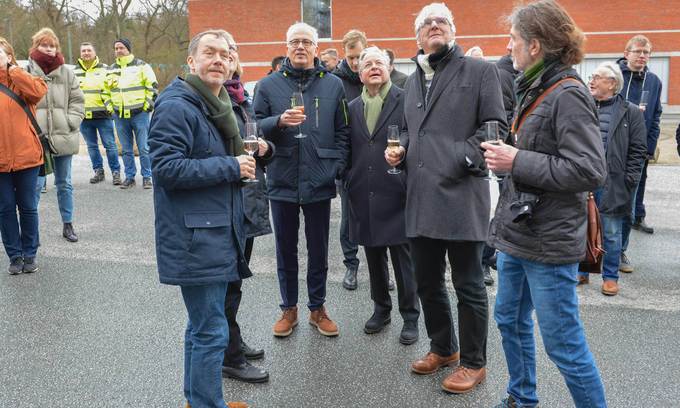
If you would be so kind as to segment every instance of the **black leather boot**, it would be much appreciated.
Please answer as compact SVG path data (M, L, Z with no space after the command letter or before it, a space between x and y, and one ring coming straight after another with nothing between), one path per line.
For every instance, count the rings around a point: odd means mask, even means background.
M78 238L73 228L73 227L72 223L64 223L63 228L63 236L67 241L72 242L77 242Z

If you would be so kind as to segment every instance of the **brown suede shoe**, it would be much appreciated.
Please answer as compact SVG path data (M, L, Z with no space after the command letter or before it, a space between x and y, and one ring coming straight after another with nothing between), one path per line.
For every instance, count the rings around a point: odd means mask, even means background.
M249 406L244 402L227 402L227 407L230 408L249 408ZM191 408L190 404L187 402L185 406L185 408Z
M605 295L609 296L613 296L617 295L619 290L618 286L617 281L611 280L605 280L602 285L601 290L601 292Z
M298 324L297 311L297 306L292 307L283 309L282 314L280 318L275 324L273 328L273 332L274 336L279 337L285 337L289 336L292 332L294 328Z
M449 376L447 376L442 383L442 388L448 392L458 394L466 393L473 390L475 386L482 382L486 376L486 368L474 369L462 366L458 366Z
M444 357L432 352L428 352L425 357L414 362L411 366L412 372L419 374L432 374L442 367L454 365L459 362L460 356L458 351L447 357Z
M589 284L589 276L587 275L580 275L579 273L578 277L578 281L577 286L583 285L585 284Z
M326 336L330 337L339 335L338 327L329 317L324 306L323 305L320 309L312 311L310 315L309 322L312 326L315 326L320 333Z

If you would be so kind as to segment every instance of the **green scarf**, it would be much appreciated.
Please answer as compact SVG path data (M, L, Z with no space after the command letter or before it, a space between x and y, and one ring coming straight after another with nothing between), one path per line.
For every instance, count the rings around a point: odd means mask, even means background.
M368 93L366 86L363 87L361 97L364 103L364 115L369 133L372 134L379 118L385 100L392 85L391 81L389 81L383 85L377 95L373 97Z
M221 87L219 97L216 97L197 75L191 74L187 74L185 80L203 99L209 111L209 119L218 130L224 139L227 149L227 153L232 156L240 155L245 153L243 141L239 133L238 125L232 107L229 95L223 86Z

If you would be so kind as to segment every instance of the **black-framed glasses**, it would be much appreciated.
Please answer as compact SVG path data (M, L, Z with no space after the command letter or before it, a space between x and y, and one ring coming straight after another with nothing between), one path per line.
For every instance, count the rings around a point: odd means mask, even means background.
M292 48L296 48L298 47L302 44L304 48L309 48L315 44L313 41L306 39L293 39L288 42L288 46Z

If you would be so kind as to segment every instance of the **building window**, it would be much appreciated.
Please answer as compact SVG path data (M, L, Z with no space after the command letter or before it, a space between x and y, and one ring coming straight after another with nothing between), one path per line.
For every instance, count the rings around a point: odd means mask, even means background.
M304 22L314 27L318 30L319 38L331 38L331 0L301 0L303 21Z

